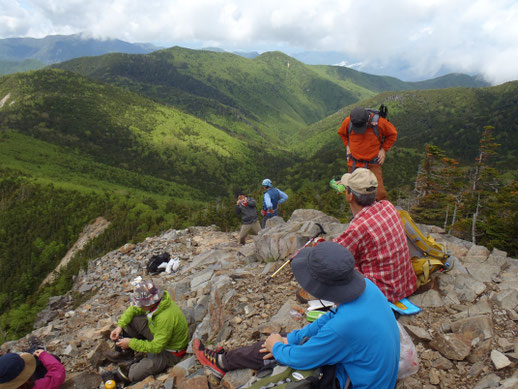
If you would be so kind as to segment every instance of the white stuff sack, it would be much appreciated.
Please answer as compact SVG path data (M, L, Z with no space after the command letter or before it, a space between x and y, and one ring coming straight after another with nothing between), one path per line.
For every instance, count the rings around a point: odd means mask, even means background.
M400 358L399 363L398 374L397 379L402 379L412 375L416 373L419 369L419 362L416 348L411 338L401 324L397 322L399 328L400 338Z

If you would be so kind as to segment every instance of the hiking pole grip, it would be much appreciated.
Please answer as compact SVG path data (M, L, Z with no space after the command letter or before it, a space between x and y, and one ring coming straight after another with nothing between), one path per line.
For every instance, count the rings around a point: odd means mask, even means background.
M307 242L301 248L297 250L295 254L293 254L291 258L290 258L278 269L268 278L265 280L264 284L266 284L273 278L285 267L294 259L301 250L307 246L320 235L327 234L320 223L315 223L319 228L319 232Z

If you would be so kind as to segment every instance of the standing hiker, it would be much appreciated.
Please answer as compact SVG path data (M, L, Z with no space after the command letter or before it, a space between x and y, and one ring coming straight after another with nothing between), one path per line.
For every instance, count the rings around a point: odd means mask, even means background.
M278 205L282 203L288 199L288 195L276 188L274 188L270 179L264 179L262 182L263 189L265 193L263 197L263 208L261 212L263 216L262 227L264 229L266 225L266 221L271 218L278 215Z
M394 303L412 294L417 289L417 281L410 257L407 239L399 214L394 206L388 200L376 201L377 179L369 169L359 168L352 173L347 173L343 175L340 181L346 187L345 196L347 201L350 205L353 217L346 231L333 240L350 250L356 260L356 269L361 272L363 276L373 281L385 295L390 302Z
M357 107L352 110L350 115L342 123L338 131L346 148L349 171L352 173L356 168L361 167L367 168L373 172L378 181L378 185L377 200L384 200L387 198L382 176L382 171L381 167L385 161L386 153L392 146L395 142L397 137L397 129L385 118L381 116L387 113L380 108L380 113L372 112L364 108Z
M206 348L198 338L193 340L194 353L200 362L221 377L228 371L245 368L258 370L270 363L272 357L279 363L295 369L306 370L328 365L336 365L336 378L332 377L331 384L328 389L347 388L350 381L353 389L360 388L394 389L397 380L400 349L400 337L397 323L385 297L375 285L354 269L354 259L349 250L333 242L323 242L314 247L307 247L301 250L291 263L292 269L296 279L303 288L317 298L334 302L338 308L325 314L312 323L301 329L290 332L286 337L274 333L264 341L257 342L253 345L227 351L221 349L213 350Z
M179 362L185 354L189 339L188 328L184 314L171 298L168 292L157 288L151 281L139 280L135 284L131 299L131 306L127 308L119 320L116 328L110 333L110 339L116 342L116 350L106 353L106 358L113 362L127 361L133 359L133 351L147 353L146 357L137 362L130 365L120 365L115 375L117 380L127 384L137 382L150 375L159 373Z
M261 229L258 219L257 211L256 206L256 200L251 197L247 197L241 190L238 194L238 199L236 204L235 211L236 215L241 216L242 224L238 239L240 244L245 244L246 238L249 233L258 234Z

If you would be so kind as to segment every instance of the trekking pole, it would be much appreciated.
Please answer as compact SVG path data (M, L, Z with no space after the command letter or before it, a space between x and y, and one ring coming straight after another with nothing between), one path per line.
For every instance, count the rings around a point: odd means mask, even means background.
M320 230L316 235L309 240L299 249L278 269L272 274L271 274L269 278L265 280L264 284L267 284L273 278L285 267L295 258L300 251L311 243L317 238L321 235L326 234L326 233L321 224L319 223L315 223L319 228Z

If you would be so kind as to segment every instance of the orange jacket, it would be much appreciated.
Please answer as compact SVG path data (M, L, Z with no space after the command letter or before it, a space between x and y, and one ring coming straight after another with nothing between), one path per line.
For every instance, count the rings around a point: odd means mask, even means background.
M352 131L348 134L350 119L349 115L342 123L338 131L339 134L345 146L349 146L349 150L354 158L361 161L369 161L377 157L380 149L382 148L387 152L392 146L397 138L397 131L394 125L389 122L388 120L381 117L378 120L378 128L380 137L385 140L382 145L374 133L372 127L368 127L363 135L357 134ZM352 165L352 161L349 159L349 165Z

